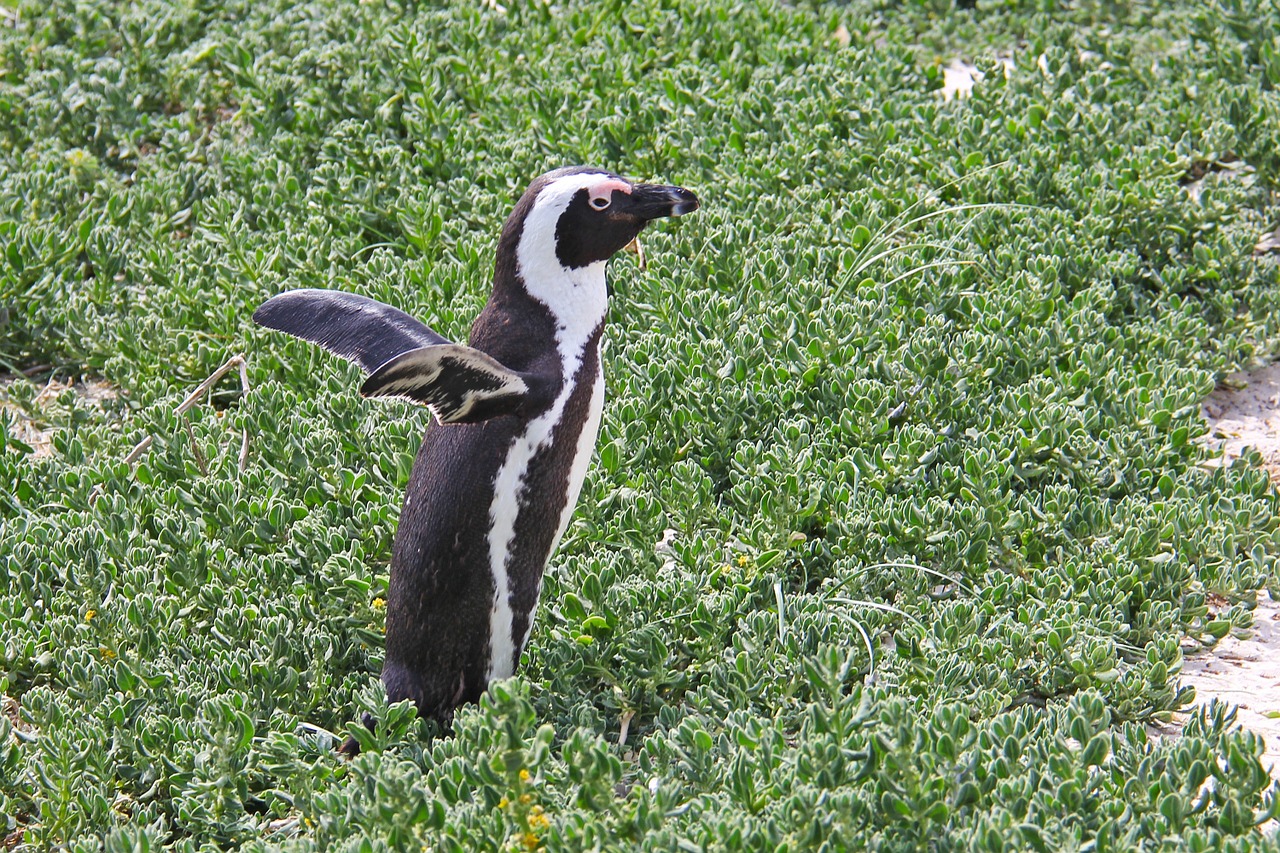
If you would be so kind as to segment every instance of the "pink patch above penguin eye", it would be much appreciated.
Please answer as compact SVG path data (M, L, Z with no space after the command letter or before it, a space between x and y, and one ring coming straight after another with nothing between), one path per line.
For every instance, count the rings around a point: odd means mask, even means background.
M602 181L587 188L589 195L589 204L596 210L606 210L611 203L612 193L616 190L627 194L631 194L631 186L624 181L611 179Z

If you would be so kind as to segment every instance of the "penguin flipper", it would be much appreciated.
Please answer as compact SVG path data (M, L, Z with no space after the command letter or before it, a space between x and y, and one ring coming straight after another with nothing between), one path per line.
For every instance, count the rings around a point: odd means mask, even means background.
M341 357L356 362L369 374L399 355L426 346L451 343L447 339L406 313L367 297L338 291L315 289L300 289L281 294L262 304L252 316L256 323L317 344Z
M360 389L364 397L401 397L427 406L442 424L473 423L514 412L529 401L530 387L523 376L507 368L488 355L474 348L452 343L420 347L394 357L374 371Z

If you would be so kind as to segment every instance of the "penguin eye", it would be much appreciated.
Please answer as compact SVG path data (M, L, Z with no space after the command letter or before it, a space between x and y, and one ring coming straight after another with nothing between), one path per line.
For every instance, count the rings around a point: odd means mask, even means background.
M611 201L610 198L602 196L597 196L590 199L590 203L593 208L601 211L607 209L610 205Z

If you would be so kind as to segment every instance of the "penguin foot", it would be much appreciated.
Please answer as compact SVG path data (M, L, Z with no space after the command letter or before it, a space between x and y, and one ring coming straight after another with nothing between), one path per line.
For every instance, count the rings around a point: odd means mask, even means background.
M341 755L349 759L353 759L360 753L361 749L359 742L352 736L350 736L335 750ZM375 721L370 713L363 713L361 721L370 731L374 731L375 727Z

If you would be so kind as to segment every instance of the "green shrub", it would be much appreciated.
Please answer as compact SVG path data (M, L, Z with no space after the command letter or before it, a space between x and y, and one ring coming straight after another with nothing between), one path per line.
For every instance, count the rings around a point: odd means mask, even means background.
M1280 175L1275 9L1265 4L981 3L973 13L939 2L776 5L749 3L518 4L113 3L18 3L0 32L0 364L108 380L120 397L99 408L18 379L0 389L0 694L0 831L21 848L558 849L1262 849L1274 844L1258 828L1277 808L1260 743L1219 703L1193 711L1180 739L1155 739L1143 728L1192 702L1179 680L1183 651L1249 625L1256 591L1276 583L1280 506L1258 459L1207 467L1199 403L1223 373L1275 354L1280 337L1276 264L1252 255ZM607 405L596 462L547 582L522 673L459 713L452 738L383 701L378 683L391 535L425 412L360 400L356 370L308 345L253 328L252 308L284 288L326 287L370 294L460 339L486 297L496 231L523 186L542 170L583 161L695 188L704 209L645 235L645 266L626 255L613 262ZM976 58L986 74L968 100L941 101L941 66L952 54ZM247 354L248 388L230 376L184 416L176 405L233 353ZM19 440L19 418L51 430L51 454ZM332 748L350 730L367 748L348 764Z

